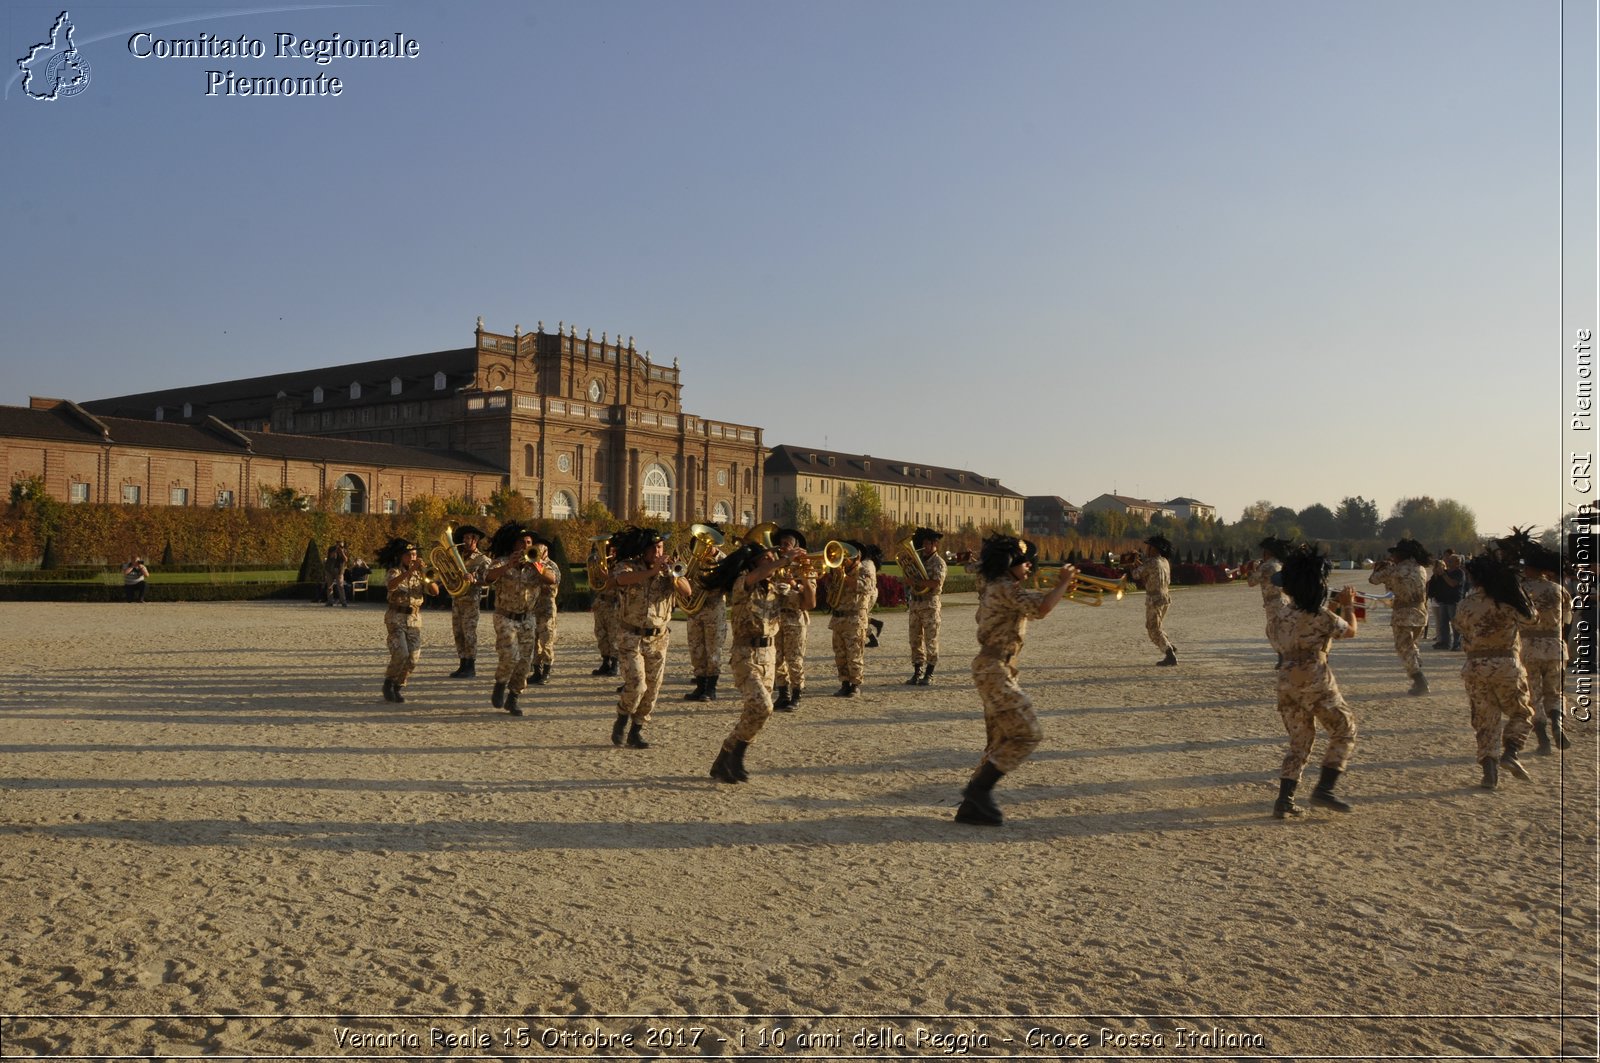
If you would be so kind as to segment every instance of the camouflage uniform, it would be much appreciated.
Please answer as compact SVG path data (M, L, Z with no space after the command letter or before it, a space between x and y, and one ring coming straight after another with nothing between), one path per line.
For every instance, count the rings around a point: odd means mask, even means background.
M729 608L732 637L730 667L734 681L742 696L742 712L737 722L722 747L731 751L737 742L752 743L774 711L772 696L776 638L780 625L781 598L775 586L764 580L753 590L747 589L742 576L732 590Z
M830 625L836 670L841 681L859 687L863 680L867 624L871 609L877 598L876 567L871 561L862 559L853 572L846 575L837 569L832 578L843 578L847 581L839 607L832 610Z
M616 588L608 587L607 589L593 592L591 606L594 632L598 650L602 658L614 658L618 657L617 646L618 622L620 606L620 593Z
M1037 618L1047 593L1024 588L1008 575L986 582L977 613L978 653L971 666L972 675L984 708L986 747L980 766L986 761L1003 773L1010 773L1023 763L1042 740L1042 730L1030 700L1017 683L1017 662L1023 645L1028 619Z
M1259 587L1262 595L1262 602L1266 618L1266 630L1268 641L1280 654L1285 650L1275 640L1275 621L1279 608L1287 599L1280 587L1273 583L1273 576L1281 572L1283 568L1282 562L1276 558L1269 558L1264 560L1248 574L1247 581L1250 586Z
M1565 587L1545 578L1525 578L1521 585L1535 611L1534 625L1522 629L1520 658L1526 672L1536 725L1553 719L1559 723L1565 712L1564 691L1565 665L1567 657L1563 631L1572 619L1572 596Z
M547 667L553 663L554 649L557 640L558 618L557 598L559 594L562 575L559 564L547 557L543 562L547 574L555 574L556 582L551 584L539 579L534 582L531 610L535 623L535 648L532 663Z
M705 604L698 613L687 619L687 638L693 674L696 679L714 678L720 676L722 649L728 638L728 601L726 595L717 591L705 591Z
M787 687L793 690L803 690L805 685L805 657L809 626L809 613L802 605L802 590L800 582L775 584L779 595L780 609L775 661L775 685Z
M1344 771L1357 736L1355 721L1341 695L1327 659L1330 643L1350 630L1348 622L1325 607L1312 615L1281 596L1269 618L1269 640L1283 652L1283 663L1278 672L1278 708L1289 737L1289 747L1282 764L1281 779L1299 780L1314 744L1317 722L1321 723L1330 736L1321 767Z
M1146 632L1151 642L1164 652L1171 653L1176 649L1163 631L1163 624L1170 602L1170 564L1166 558L1159 556L1146 558L1135 567L1130 575L1131 579L1143 586L1146 596Z
M533 568L512 564L504 569L494 583L496 600L493 622L498 659L494 677L496 685L504 683L508 692L520 694L526 687L527 675L535 654L535 619L533 611L537 576Z
M925 667L931 670L937 663L939 655L939 634L941 621L942 591L946 576L946 561L935 551L931 556L922 557L923 563L928 579L935 584L926 594L911 593L909 597L908 616L911 657L914 668L920 670Z
M1408 676L1415 679L1423 674L1418 644L1427 625L1426 586L1427 575L1416 561L1407 559L1379 567L1369 577L1369 583L1385 587L1394 594L1391 622L1396 653L1403 663Z
M1466 687L1477 744L1477 761L1520 750L1533 720L1526 675L1517 657L1519 631L1535 623L1511 608L1495 601L1481 588L1474 587L1458 607L1454 626L1461 633L1466 660L1461 673Z
M675 581L669 570L642 582L619 588L620 602L615 646L623 683L617 710L619 715L630 716L637 726L647 724L655 706L663 675L670 634L669 627L676 596ZM612 571L617 574L649 569L644 563L621 562Z
M466 659L475 659L477 655L478 631L481 599L480 595L481 585L475 583L468 592L452 599L452 630L457 656ZM481 579L483 574L492 565L492 559L485 553L476 550L462 559L468 573Z
M384 678L394 682L397 688L403 688L419 662L421 643L420 609L423 603L429 579L423 572L417 571L405 576L388 589L388 607L384 617L387 647L391 656Z

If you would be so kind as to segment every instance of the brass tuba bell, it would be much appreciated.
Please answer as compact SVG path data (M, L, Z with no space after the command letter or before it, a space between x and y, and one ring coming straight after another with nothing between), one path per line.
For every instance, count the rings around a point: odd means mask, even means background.
M692 524L690 530L693 543L693 549L689 560L681 572L674 572L674 575L685 579L691 584L692 590L688 599L679 598L678 605L686 615L693 616L703 609L708 599L707 591L700 585L700 579L723 559L725 538L718 530L706 524Z
M914 534L898 541L894 550L894 555L908 584L907 592L914 591L916 585L926 582L929 578L921 556L914 546Z
M474 590L472 578L453 540L454 526L447 524L439 535L437 544L429 549L429 561L446 593L453 598L460 597Z

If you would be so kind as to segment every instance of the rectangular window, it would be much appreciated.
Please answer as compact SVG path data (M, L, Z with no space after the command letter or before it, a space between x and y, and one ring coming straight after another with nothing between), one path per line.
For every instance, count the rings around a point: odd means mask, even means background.
M234 503L234 495L233 491L225 489L217 490L216 503L217 508L231 508Z
M188 506L189 493L188 488L171 488L169 495L169 504L173 506Z
M129 484L124 484L121 489L122 503L129 504L138 505L141 499L141 489L139 485Z
M69 485L69 501L74 504L89 502L89 497L90 485L87 483L75 482Z
M392 498L387 498L383 500L383 512L386 514L392 514L397 513L398 509L397 501Z

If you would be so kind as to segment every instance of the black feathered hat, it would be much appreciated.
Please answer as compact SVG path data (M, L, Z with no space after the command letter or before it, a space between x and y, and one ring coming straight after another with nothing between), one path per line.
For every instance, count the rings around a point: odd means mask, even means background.
M1286 555L1279 555L1284 564L1281 574L1281 588L1296 606L1306 612L1315 613L1321 609L1327 594L1327 577L1332 564L1314 547L1307 544L1288 551Z
M915 530L912 537L913 547L919 549L928 542L938 542L944 537L943 533L931 528L920 527Z
M1515 569L1491 554L1485 553L1471 558L1464 566L1474 585L1481 588L1492 600L1512 608L1525 616L1532 617L1532 610Z
M1170 560L1172 555L1172 544L1164 535L1156 534L1144 540L1145 544L1153 548L1159 556Z
M464 545L464 539L466 535L471 534L476 535L481 542L487 537L484 531L472 525L463 525L454 529L452 536L454 542L458 545Z
M490 552L497 557L506 557L520 552L520 541L525 536L532 536L532 531L520 522L509 521L497 529L490 543Z
M1555 574L1560 572L1562 567L1561 557L1558 552L1536 543L1532 543L1523 549L1522 559L1525 569Z
M772 539L775 544L780 538L787 536L795 539L795 544L802 549L807 548L807 542L805 537L799 530L792 528L780 528L772 535Z
M1295 549L1294 544L1288 540L1271 536L1267 536L1260 541L1259 547L1281 561L1286 561Z
M1389 553L1398 557L1402 560L1412 560L1421 565L1425 566L1431 563L1431 556L1423 545L1417 540L1410 538L1403 538L1393 546L1387 549Z
M381 566L388 569L397 568L402 562L405 554L410 551L418 549L417 544L403 537L397 537L390 540L376 555L376 559Z
M654 528L644 528L636 526L630 526L613 534L611 542L615 546L617 559L625 561L638 559L657 542L664 541L665 537Z
M1036 563L1038 556L1037 546L1029 541L1006 535L993 535L983 541L980 559L980 568L985 578L995 579L1006 574L1015 566L1024 562Z

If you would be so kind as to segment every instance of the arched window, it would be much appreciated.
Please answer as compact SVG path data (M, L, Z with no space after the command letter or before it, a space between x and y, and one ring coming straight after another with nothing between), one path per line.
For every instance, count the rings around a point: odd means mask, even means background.
M349 395L350 399L355 400L360 398L362 393L361 384L358 382L351 382L349 390Z
M574 513L575 505L572 495L565 491L556 491L551 498L551 516L556 519L571 519Z
M523 475L526 477L532 477L536 475L536 469L535 450L532 444L525 444L523 453L524 459L524 471Z
M444 372L440 371L435 373L434 378L434 390L438 391L442 391L446 389L446 376Z
M672 519L672 494L670 477L666 468L659 464L651 464L644 469L641 481L641 502L645 516Z
M713 522L721 525L726 525L731 522L731 517L732 513L730 505L725 501L720 501L715 504L712 513L712 518Z
M313 388L312 399L313 403L319 403L323 402L324 396L324 392L322 386L317 386Z
M400 377L396 376L391 378L390 385L390 391L391 395L400 395L402 391L402 382Z
M155 410L155 421L164 421L164 407L158 406Z
M360 478L350 474L345 474L336 482L335 490L339 512L358 514L366 512L366 493L364 484Z
M192 408L192 404L186 402L183 406L183 417L186 419L193 417Z

